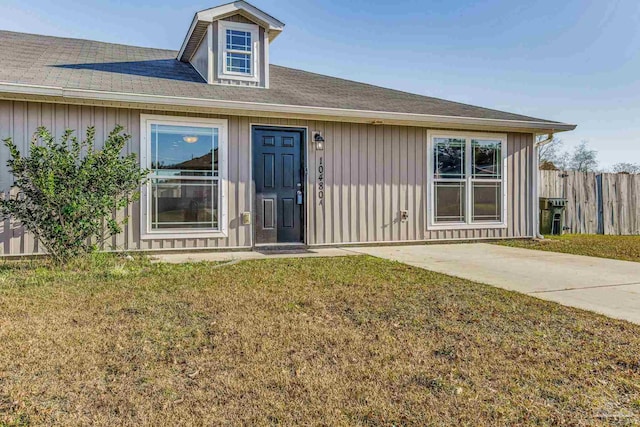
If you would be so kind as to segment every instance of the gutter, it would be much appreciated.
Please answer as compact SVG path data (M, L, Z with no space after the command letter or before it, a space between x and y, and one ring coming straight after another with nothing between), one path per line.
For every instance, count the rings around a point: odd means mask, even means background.
M534 156L533 163L534 161L533 187L534 185L533 194L533 222L534 226L533 235L539 239L545 239L540 233L540 217L539 194L539 148L553 141L554 136L554 132L548 134L548 137L544 140L534 143ZM534 139L538 135L534 134Z
M509 120L424 114L334 108L330 107L321 107L222 100L115 92L12 83L0 83L0 93L51 97L60 98L69 102L73 100L88 100L105 101L140 104L150 104L175 107L175 106L224 110L234 110L240 112L258 112L308 116L318 116L357 119L368 121L408 122L419 126L432 125L452 125L477 126L491 128L506 128L523 131L539 130L543 133L551 133L574 130L576 125L562 123L519 120Z

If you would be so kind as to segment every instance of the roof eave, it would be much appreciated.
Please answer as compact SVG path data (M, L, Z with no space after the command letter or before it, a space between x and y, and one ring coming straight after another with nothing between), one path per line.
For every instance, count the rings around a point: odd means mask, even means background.
M155 95L125 93L7 83L0 83L0 97L6 98L75 104L102 105L106 103L116 106L132 108L147 108L151 106L157 109L176 111L191 111L200 110L224 112L228 114L277 116L291 118L308 118L366 123L407 125L425 127L456 127L462 129L478 129L512 131L538 133L555 133L574 130L576 125L557 122L494 119L484 118L408 113L309 106L274 104Z
M183 60L182 58L189 41L198 22L198 16L196 12L193 19L186 36L182 44L177 56L177 59L181 61Z

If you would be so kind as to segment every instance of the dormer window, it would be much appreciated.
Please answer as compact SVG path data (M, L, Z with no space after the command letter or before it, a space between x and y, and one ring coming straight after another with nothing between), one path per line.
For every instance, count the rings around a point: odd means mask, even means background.
M258 76L256 71L259 69L259 37L258 26L250 24L226 21L219 21L218 42L219 51L218 69L219 77L231 80L258 81Z
M252 32L228 29L226 31L226 71L230 73L231 72L251 75L252 38Z
M280 21L242 0L237 0L223 5L197 12L194 18L178 55L180 61L190 63L208 84L213 84L269 88L269 55L270 43L284 30L284 24Z

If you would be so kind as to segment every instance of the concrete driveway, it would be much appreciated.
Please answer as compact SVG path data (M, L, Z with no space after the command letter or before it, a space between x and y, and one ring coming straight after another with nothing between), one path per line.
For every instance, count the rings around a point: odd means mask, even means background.
M446 244L437 245L349 248L351 251L397 261L422 268L523 293L562 304L593 311L612 317L626 320L640 324L640 263L515 248L486 244Z

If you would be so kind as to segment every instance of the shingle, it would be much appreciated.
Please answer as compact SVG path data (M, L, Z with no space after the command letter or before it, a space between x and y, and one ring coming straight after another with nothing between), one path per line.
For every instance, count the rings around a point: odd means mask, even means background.
M556 122L439 99L274 65L270 65L270 89L264 89L206 84L198 73L188 64L178 61L176 51L120 45L101 42L0 31L0 82L18 83L69 88L122 92L149 95L179 96L204 99L347 109L508 120L533 121L552 123Z

